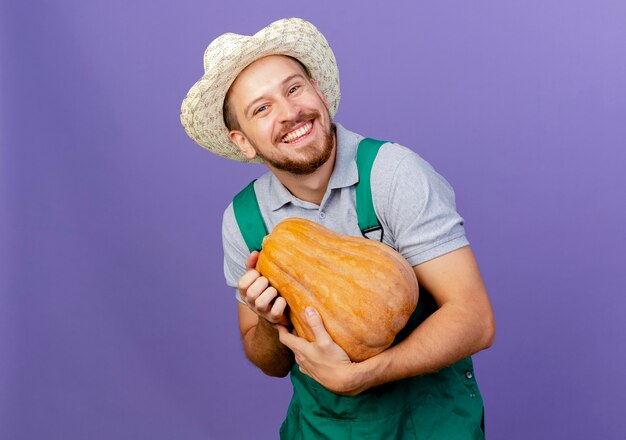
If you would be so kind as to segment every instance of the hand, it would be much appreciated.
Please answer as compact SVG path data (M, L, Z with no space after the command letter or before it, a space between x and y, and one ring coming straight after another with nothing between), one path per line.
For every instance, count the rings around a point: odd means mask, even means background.
M272 324L289 325L289 321L285 313L287 304L284 298L280 296L275 288L270 286L268 280L255 270L259 252L254 250L246 260L246 264L247 272L238 280L238 288L241 298L252 311Z
M358 372L359 363L353 363L343 349L334 342L326 330L320 315L313 307L307 307L306 313L307 322L313 333L315 341L311 342L292 334L283 326L277 326L280 341L294 352L296 361L300 367L301 372L311 377L328 389L338 394L355 395L364 390Z

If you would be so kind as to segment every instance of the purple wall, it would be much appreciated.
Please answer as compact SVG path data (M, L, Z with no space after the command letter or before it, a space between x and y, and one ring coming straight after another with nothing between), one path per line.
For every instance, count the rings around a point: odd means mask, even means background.
M380 2L268 2L66 1L62 2L3 0L0 10L0 438L16 440L207 439L275 438L291 393L288 380L266 378L247 363L241 351L232 292L223 281L220 224L223 209L234 194L264 168L230 162L207 153L188 138L179 124L179 105L190 86L202 75L202 53L211 39L224 32L252 33L279 17L300 16L316 23L334 47L340 68L343 94L337 120L361 134L398 141L418 151L455 185L459 207L491 295L498 323L497 343L474 359L485 399L490 439L626 439L626 331L622 323L626 302L626 271L622 268L626 243L626 122L626 5L617 1L440 2L416 5L408 1L383 8Z

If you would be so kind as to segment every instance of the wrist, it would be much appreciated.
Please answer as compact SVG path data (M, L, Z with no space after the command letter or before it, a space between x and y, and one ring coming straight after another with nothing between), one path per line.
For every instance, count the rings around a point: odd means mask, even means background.
M361 392L373 387L380 385L388 381L386 378L387 373L390 366L386 360L387 357L385 351L384 351L374 356L359 363L354 363L356 372L355 375L358 379L360 391Z
M341 394L353 396L357 395L376 385L376 376L375 372L372 368L374 364L368 360L360 362L352 362L349 367L345 370L347 374L341 382L342 385L340 393Z

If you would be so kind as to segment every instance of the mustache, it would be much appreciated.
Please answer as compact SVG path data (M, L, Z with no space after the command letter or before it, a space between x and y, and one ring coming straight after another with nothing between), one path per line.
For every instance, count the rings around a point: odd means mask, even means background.
M275 141L279 142L283 140L281 139L297 125L320 117L322 115L317 111L312 111L308 113L299 113L294 120L285 122L281 128L280 132Z

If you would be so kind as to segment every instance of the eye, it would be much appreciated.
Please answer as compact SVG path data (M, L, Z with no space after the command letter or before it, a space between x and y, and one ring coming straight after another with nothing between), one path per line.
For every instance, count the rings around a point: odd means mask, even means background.
M267 105L263 105L261 106L254 111L254 113L255 115L266 110L267 109Z
M299 85L294 85L296 86L292 86L289 90L289 94L292 94L296 92L300 87Z

